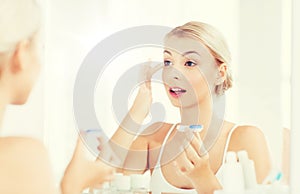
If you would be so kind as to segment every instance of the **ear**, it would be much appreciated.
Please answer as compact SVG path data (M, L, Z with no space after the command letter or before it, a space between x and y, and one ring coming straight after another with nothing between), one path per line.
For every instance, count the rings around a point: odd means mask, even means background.
M226 79L227 73L227 64L225 63L223 63L219 65L218 68L218 73L217 78L215 82L215 85L219 85L223 83Z
M30 48L30 44L28 40L23 40L17 44L16 48L12 56L10 65L10 69L13 74L17 73L24 69L26 65L29 58L27 57L29 57L28 53Z

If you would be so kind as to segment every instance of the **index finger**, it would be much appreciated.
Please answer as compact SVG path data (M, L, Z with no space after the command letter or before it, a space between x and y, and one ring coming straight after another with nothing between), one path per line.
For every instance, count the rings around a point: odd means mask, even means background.
M151 77L158 71L163 68L163 67L162 63L158 63L160 64L157 64L153 67L152 68L150 64L149 67L149 69L147 73L147 80L151 80Z
M207 151L201 138L200 139L200 135L199 137L195 137L195 135L191 142L191 144L197 152L200 157L202 158L206 158L208 155L208 151Z

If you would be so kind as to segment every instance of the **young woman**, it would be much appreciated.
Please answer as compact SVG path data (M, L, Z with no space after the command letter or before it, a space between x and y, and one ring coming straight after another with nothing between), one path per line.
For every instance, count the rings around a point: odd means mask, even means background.
M125 173L142 173L150 169L152 173L152 193L212 193L216 190L222 188L219 177L221 177L226 152L233 151L246 150L250 158L255 164L257 180L260 184L268 174L271 167L270 156L265 138L261 130L253 126L242 126L225 120L217 113L223 109L213 107L222 99L224 92L232 86L232 78L230 72L230 52L221 34L213 27L207 24L198 22L190 22L174 29L166 35L165 40L163 78L166 92L172 104L180 109L181 117L181 123L176 124L164 123L156 123L145 129L147 135L141 135L136 138L127 131L136 124L126 124L130 121L141 124L149 112L152 100L150 80L152 75L158 68L148 67L148 81L141 85L135 101L123 123L116 132L112 138L115 147L118 144L130 150L129 152L123 153L124 163L121 170ZM178 138L178 129L183 125L202 125L204 129L200 132L195 132L187 144L184 138ZM217 131L214 136L207 141L208 136L213 131ZM207 151L199 150L203 141Z
M4 112L5 108L8 104L21 105L26 102L39 71L40 67L38 56L38 31L40 24L39 19L41 16L39 7L34 0L0 0L0 101L0 125ZM10 193L19 194L23 193L38 194L50 194L59 193L55 187L48 155L44 145L37 140L31 138L19 137L0 137L0 193ZM79 139L72 159L66 171L61 184L62 193L67 194L80 194L84 188L103 183L105 181L111 180L114 169L99 161L89 161L85 155L85 148Z

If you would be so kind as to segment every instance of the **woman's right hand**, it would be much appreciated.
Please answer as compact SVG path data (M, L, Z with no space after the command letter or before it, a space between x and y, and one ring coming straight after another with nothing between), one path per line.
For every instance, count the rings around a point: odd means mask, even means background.
M134 102L129 112L132 118L135 122L142 123L145 118L149 114L152 102L152 98L151 79L153 75L153 74L163 67L161 63L153 67L151 66L151 62L147 63L149 64L144 65L142 70L140 74L140 81L141 85L139 86L139 90Z

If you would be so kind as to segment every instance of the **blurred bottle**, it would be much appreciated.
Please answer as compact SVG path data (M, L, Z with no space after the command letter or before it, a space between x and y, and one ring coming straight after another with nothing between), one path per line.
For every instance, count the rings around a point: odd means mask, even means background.
M120 173L116 173L112 182L111 183L110 188L110 192L114 194L132 194L131 189L131 185L130 176L127 176Z
M106 183L103 183L102 187L99 189L93 189L93 190L92 194L112 194L110 186L110 183L108 182L104 182Z
M255 168L253 160L250 160L248 157L248 153L244 150L242 150L237 153L239 161L241 164L243 171L244 176L245 188L247 190L255 190L257 186L257 184Z
M224 165L223 184L223 188L225 192L232 193L242 193L245 191L244 184L244 177L242 168L241 164L237 162L236 152L227 152L226 158L226 162Z

